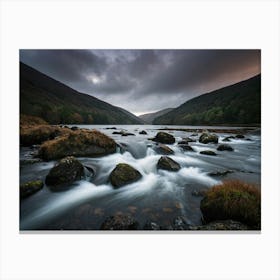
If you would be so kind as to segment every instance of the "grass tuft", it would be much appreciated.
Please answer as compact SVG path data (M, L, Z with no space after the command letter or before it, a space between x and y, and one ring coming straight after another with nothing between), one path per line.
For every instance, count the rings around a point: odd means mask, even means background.
M237 180L235 181L226 181L221 184L215 186L208 190L205 196L202 200L200 206L205 222L209 222L217 220L226 220L230 219L242 222L256 229L260 229L261 221L261 195L259 190L253 185L243 182Z

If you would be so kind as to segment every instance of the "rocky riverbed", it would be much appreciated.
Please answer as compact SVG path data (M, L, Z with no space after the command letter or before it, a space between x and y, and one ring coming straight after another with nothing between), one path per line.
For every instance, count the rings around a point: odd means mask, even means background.
M238 215L218 217L205 221L206 214L201 212L201 201L212 187L226 180L239 180L254 185L260 191L261 149L261 140L259 128L195 127L129 126L57 126L41 125L23 128L21 132L20 173L20 230L27 230L185 230L236 230L259 229L261 225L247 225ZM247 196L247 186L239 195L239 201L247 199L255 201L255 197Z

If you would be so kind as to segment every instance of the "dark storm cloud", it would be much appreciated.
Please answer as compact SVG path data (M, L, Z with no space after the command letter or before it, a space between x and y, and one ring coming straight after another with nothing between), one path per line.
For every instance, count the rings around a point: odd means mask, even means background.
M93 95L101 99L134 112L141 112L154 111L169 107L176 107L193 97L230 84L243 80L260 73L260 51L256 50L21 50L20 55L21 61L70 86L79 91Z
M37 69L42 71L54 77L56 77L60 80L70 82L76 81L85 80L87 73L93 72L99 74L106 69L106 58L102 58L96 55L89 50L21 50L20 54L20 58L22 62L29 64Z

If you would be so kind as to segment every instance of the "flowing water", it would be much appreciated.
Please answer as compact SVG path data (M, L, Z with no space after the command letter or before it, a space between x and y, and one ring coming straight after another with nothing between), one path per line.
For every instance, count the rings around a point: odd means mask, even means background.
M89 172L83 180L75 182L65 190L58 192L54 192L45 185L42 190L21 201L20 210L20 230L55 230L59 229L80 230L98 230L106 217L117 214L130 214L137 220L142 227L148 221L153 221L168 229L175 217L184 216L189 224L197 225L201 224L201 213L199 208L201 197L193 195L193 192L210 187L226 179L239 179L260 186L261 158L261 141L259 133L245 134L250 140L243 139L233 139L229 144L234 148L234 152L225 151L221 152L216 151L217 144L202 144L197 141L189 143L195 152L181 150L177 143L184 138L193 134L188 132L172 130L164 130L175 137L176 143L172 145L168 145L175 153L169 156L181 165L181 169L177 172L172 172L156 169L157 162L161 156L155 151L156 143L147 139L155 136L161 126L143 125L118 125L116 130L111 126L101 125L80 125L79 127L91 129L97 129L113 138L120 146L117 153L97 158L78 158L83 164L95 170L94 176ZM109 175L118 163L127 163L139 171L144 176L138 181L115 190L108 181ZM22 164L20 172L20 183L38 179L44 180L55 161L48 162L36 162L32 164ZM30 148L21 148L20 156L21 162L30 159L34 151ZM215 150L218 156L209 156L198 154L203 150ZM227 170L233 171L225 176L209 176L210 172L222 172ZM112 132L125 130L136 135L125 137ZM221 144L224 137L232 135L228 133L217 133ZM138 134L141 130L145 130L147 135ZM196 127L184 127L179 128L191 128L196 129Z

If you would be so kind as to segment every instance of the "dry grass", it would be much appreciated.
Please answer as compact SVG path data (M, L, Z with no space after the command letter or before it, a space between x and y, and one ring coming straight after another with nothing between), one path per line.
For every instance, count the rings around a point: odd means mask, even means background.
M21 114L20 117L20 125L21 127L24 126L42 125L48 124L47 122L39 117L27 115Z
M39 156L44 159L48 160L61 158L65 156L71 156L69 155L78 156L95 156L115 152L116 148L116 144L114 140L102 133L98 131L94 130L79 130L75 131L70 131L66 134L62 136L52 140L44 142L41 146L39 152Z
M226 181L221 184L213 187L208 191L202 201L200 207L206 222L210 222L216 220L225 220L230 219L239 221L249 225L255 228L260 228L261 218L261 195L259 190L253 185L244 182L238 181Z
M35 144L40 144L45 141L52 139L53 139L58 136L68 134L71 130L66 128L62 128L57 126L45 125L34 125L32 126L21 126L20 131L20 141L21 145L25 146L29 146Z

